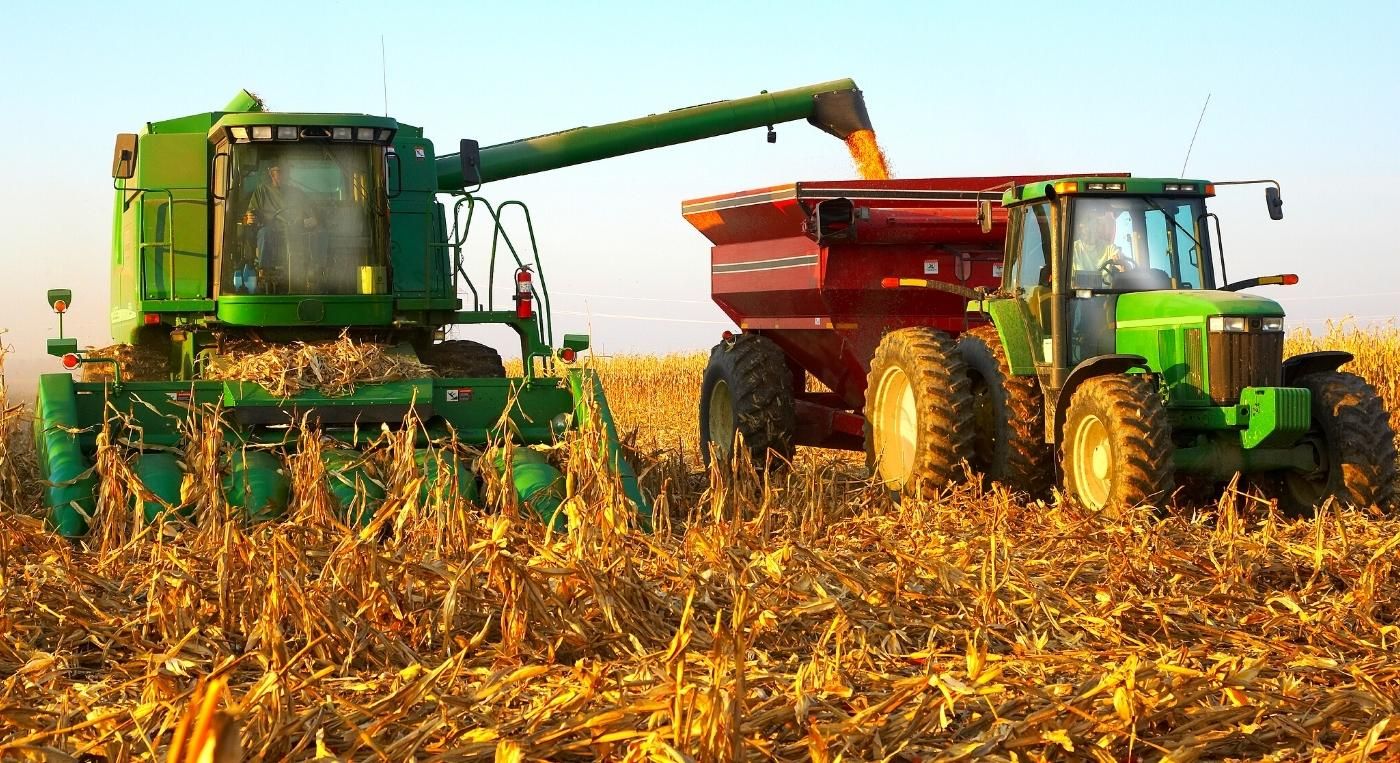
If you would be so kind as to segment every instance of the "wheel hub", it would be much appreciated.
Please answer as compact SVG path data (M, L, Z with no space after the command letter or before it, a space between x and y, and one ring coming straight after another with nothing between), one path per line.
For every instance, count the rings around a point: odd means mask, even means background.
M1112 483L1112 450L1107 428L1101 419L1091 415L1085 417L1075 429L1073 445L1073 471L1079 499L1089 508L1099 510L1107 505Z
M732 454L736 425L734 418L732 394L725 380L718 380L711 392L709 402L707 424L710 442L722 457L727 458Z
M891 367L882 377L877 392L877 419L874 423L876 451L881 476L891 488L901 489L907 481L913 469L918 436L918 412L912 386L905 371Z

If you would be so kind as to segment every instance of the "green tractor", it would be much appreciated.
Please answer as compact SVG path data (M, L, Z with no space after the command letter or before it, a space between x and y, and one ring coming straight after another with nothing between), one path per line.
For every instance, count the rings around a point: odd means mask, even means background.
M606 456L645 525L650 509L623 457L602 389L592 372L573 364L590 343L586 335L566 335L556 344L547 289L528 208L514 200L494 206L475 192L488 182L760 127L802 119L840 138L869 125L860 91L847 79L479 148L464 139L457 154L438 155L421 128L377 115L266 112L260 99L243 90L221 110L148 123L142 134L119 134L115 148L110 319L113 340L146 359L135 365L81 350L76 338L63 336L62 318L73 302L69 290L50 290L49 304L59 317L59 336L47 344L68 371L40 377L35 435L50 525L66 537L83 537L99 507L94 464L104 423L148 493L146 519L156 522L172 507L189 508L180 488L188 472L183 424L191 407L216 406L223 410L229 456L221 468L228 505L254 518L276 517L288 508L289 482L283 459L299 448L300 423L309 422L340 445L323 456L338 485L367 486L359 451L380 431L419 421L419 460L456 480L462 496L475 494L475 477L442 444L481 446L511 438L520 446L550 443L569 430L600 420ZM308 390L281 397L258 383L220 379L211 373L232 343L254 337L269 344L343 337L383 345L432 369L421 377L356 385L348 395ZM513 465L491 458L528 505L535 493L562 491L558 473L522 446ZM507 325L519 336L522 374L508 379L499 352L483 344L448 336L449 329ZM474 220L486 227L490 253L470 262L463 250ZM363 525L375 514L362 500L345 518ZM332 486L344 504L354 497Z
M973 421L969 452L926 453L922 460L955 463L963 455L990 479L1034 492L1049 486L1057 463L1066 493L1090 509L1112 511L1167 502L1178 486L1214 487L1238 474L1290 513L1306 513L1330 497L1356 506L1390 508L1395 496L1396 452L1390 418L1376 391L1359 376L1339 370L1353 356L1341 351L1315 352L1284 359L1284 311L1276 301L1241 291L1255 286L1296 284L1293 274L1227 281L1223 252L1212 252L1206 203L1218 184L1200 180L1111 177L1073 177L1012 185L1001 200L1009 215L1001 289L970 300L968 311L989 318L992 323L963 333L949 362L965 366L971 384L951 390ZM1283 217L1278 184L1265 188L1270 217ZM945 284L903 278L898 286L948 288ZM990 229L992 206L985 200L978 210L985 230Z

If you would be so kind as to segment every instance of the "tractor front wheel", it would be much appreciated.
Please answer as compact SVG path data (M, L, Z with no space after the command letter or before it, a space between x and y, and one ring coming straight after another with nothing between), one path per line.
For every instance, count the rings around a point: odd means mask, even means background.
M897 497L929 495L963 478L963 462L973 457L972 402L967 368L952 338L934 329L915 327L892 331L882 339L870 363L865 409L865 442L867 458L874 475Z
M1155 385L1145 375L1105 375L1087 380L1072 393L1061 438L1063 468L1066 491L1088 509L1117 515L1135 506L1167 500L1173 485L1173 447L1166 412Z
M1315 507L1330 497L1357 507L1378 507L1387 512L1394 507L1397 458L1393 432L1385 406L1374 388L1359 376L1344 372L1324 372L1306 375L1297 380L1296 386L1307 388L1311 394L1312 425L1303 441L1311 442L1318 451L1320 468L1312 473L1286 472L1279 475L1271 492L1278 497L1280 509L1294 516L1310 516Z
M779 466L793 457L796 423L793 373L787 364L784 352L771 340L758 334L739 334L731 341L722 342L713 348L702 381L699 409L699 428L701 456L708 467L713 452L726 461L732 456L736 433L743 434L743 443L755 466L761 469L768 465Z
M1044 403L1038 380L1035 376L1014 376L996 328L988 325L965 332L958 340L958 350L968 369L974 426L972 466L989 480L1002 483L1005 487L1037 496L1048 488L1051 481L1052 450L1044 439Z

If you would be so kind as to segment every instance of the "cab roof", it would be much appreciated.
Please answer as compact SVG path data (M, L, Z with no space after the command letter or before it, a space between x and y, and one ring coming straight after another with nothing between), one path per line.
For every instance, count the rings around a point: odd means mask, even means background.
M1079 194L1099 196L1134 195L1214 196L1214 189L1209 181L1201 179L1159 178L1137 178L1121 176L1080 176L1076 177L1032 182L1009 189L1003 194L1002 206L1013 206L1043 199L1058 194Z

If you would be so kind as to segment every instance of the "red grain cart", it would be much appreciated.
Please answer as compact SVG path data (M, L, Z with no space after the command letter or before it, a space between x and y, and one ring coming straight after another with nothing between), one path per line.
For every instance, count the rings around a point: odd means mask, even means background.
M700 444L708 460L711 445L722 455L730 453L737 430L759 464L770 450L786 459L797 445L860 450L867 440L867 374L880 341L890 330L927 326L929 335L952 346L953 337L985 321L966 311L968 290L1000 286L1006 219L1000 196L1013 177L969 177L901 180L804 182L685 201L682 215L712 242L712 298L743 331L726 336L713 350L705 373L700 406ZM898 279L921 279L953 286L953 290L884 288L884 281ZM990 227L979 222L980 201L990 201ZM933 386L964 382L935 375L922 381ZM830 391L808 391L807 373ZM1067 175L1016 176L1017 183Z

